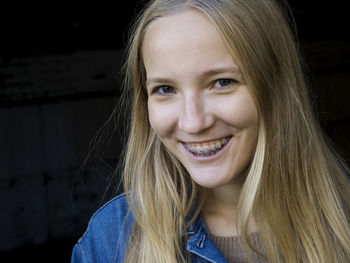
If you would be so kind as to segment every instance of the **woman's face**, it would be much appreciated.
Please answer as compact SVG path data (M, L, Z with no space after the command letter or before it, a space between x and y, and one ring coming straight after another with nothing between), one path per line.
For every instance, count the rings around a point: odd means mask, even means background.
M227 49L216 29L206 17L197 11L189 10L182 13L161 18L150 24L146 32L142 48L143 58L147 77L148 111L151 127L163 143L180 161L188 171L195 182L206 188L212 188L235 183L239 175L244 175L255 151L258 132L258 115L256 106L237 65Z

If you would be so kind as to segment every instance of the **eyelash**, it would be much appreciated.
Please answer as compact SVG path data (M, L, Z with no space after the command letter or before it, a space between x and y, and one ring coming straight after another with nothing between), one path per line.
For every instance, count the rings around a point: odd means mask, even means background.
M214 86L215 88L224 89L229 87L238 83L238 81L233 79L219 79L214 82ZM155 93L160 95L165 96L168 94L175 93L175 89L170 86L164 85L156 87L155 87L153 91L152 90L152 94ZM220 84L220 87L217 87L217 83L218 84L223 81L228 82L230 82L225 84ZM164 91L164 88L168 89L172 89L169 91Z
M238 81L233 79L219 79L214 82L214 87L216 88L222 88L224 89L231 86L232 85L234 85L238 83ZM217 84L221 81L229 82L227 85L227 83L223 85L222 84L218 87Z
M153 91L152 92L152 93L156 93L160 95L165 96L168 94L173 93L175 93L175 90L170 86L163 85L161 86L155 87ZM165 88L170 88L171 90L171 92L165 92L163 89Z

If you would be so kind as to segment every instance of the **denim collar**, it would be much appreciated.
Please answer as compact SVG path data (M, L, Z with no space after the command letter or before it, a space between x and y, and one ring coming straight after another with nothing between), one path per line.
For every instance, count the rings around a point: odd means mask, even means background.
M210 237L209 231L202 214L199 215L189 227L188 226L187 232L188 236L187 249L196 259L195 262L199 262L198 257L202 259L201 262L227 262L223 255L220 252L215 245L211 242Z

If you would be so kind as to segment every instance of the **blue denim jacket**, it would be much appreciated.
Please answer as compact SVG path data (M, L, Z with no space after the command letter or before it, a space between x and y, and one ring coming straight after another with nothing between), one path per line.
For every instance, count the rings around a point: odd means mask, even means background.
M125 195L124 194L114 198L108 202L95 213L91 219L87 229L83 236L79 240L73 249L71 263L123 263L128 245L129 238L131 233L134 220L129 208ZM192 263L203 263L208 262L223 263L227 263L225 258L211 241L209 237L209 233L203 218L200 216L188 229L188 233L189 237L187 245L187 250L191 253Z

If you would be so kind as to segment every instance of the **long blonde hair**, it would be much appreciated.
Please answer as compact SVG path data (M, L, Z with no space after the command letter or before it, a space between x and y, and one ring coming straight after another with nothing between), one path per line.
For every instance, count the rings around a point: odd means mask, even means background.
M259 112L259 134L256 151L239 199L239 231L244 246L249 254L250 249L254 249L248 238L247 227L249 220L253 217L259 229L260 236L265 248L267 259L271 262L350 262L350 227L348 217L350 194L346 176L348 172L345 166L327 144L315 119L311 108L299 56L287 18L280 7L272 0L154 0L149 3L135 22L130 39L125 67L125 102L130 103L128 95L132 96L130 132L124 162L124 188L128 197L128 201L136 221L125 262L185 262L190 260L189 255L183 254L182 248L186 239L187 216L192 208L196 208L192 220L198 215L202 206L201 189L192 180L180 162L170 153L153 132L149 123L147 109L147 95L145 87L145 71L142 59L141 47L144 35L148 25L158 18L192 8L197 9L208 17L216 27L226 45L239 67L252 93Z

